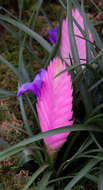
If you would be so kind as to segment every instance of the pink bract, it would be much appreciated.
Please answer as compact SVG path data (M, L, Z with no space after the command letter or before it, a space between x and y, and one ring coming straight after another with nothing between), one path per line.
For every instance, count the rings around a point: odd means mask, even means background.
M40 98L37 97L37 103L36 105L41 128L42 132L65 126L69 127L68 126L73 124L72 115L73 115L72 108L72 101L73 97L72 96L72 86L71 77L66 71L55 78L56 75L65 69L65 63L62 64L61 60L58 58L54 58L53 61L50 61L50 65L48 67L44 77L44 81L40 92ZM47 136L44 140L47 147L48 152L51 154L56 152L63 144L67 139L67 137L70 133L71 132L66 132L64 133L55 135L48 137Z
M70 43L68 29L68 20L66 16L66 19L63 20L62 27L61 35L60 50L60 54L64 61L70 65L69 54L71 58L72 56L72 55ZM86 41L85 39L81 39L80 37L75 36L76 42L77 47L80 59L81 59L80 61L81 63L85 63L86 57ZM75 19L83 30L84 30L84 26L83 19L78 10L77 9L73 9L72 12L72 14ZM84 36L82 34L75 23L73 21L74 34L82 37ZM90 41L93 41L92 36L89 30L89 35Z

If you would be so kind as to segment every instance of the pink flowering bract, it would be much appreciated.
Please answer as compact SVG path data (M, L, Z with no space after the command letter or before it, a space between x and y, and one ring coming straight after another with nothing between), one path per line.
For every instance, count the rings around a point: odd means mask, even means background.
M60 50L60 54L64 61L65 60L70 66L69 54L71 58L72 56L72 54L70 44L68 29L68 18L66 17L67 18L63 20L62 27L61 35ZM81 59L80 61L81 63L85 63L86 57L86 40L82 38L75 36L76 42L77 47L80 59ZM73 9L72 12L72 14L75 19L82 29L84 30L84 26L83 19L78 10L77 9ZM73 22L74 35L77 35L83 37L83 36L79 29L77 25ZM89 30L89 35L90 41L93 41L92 36Z
M72 98L73 100L72 93L72 89L71 76L66 72L63 73L56 77L55 76L59 73L65 69L65 63L62 64L61 60L58 58L54 58L53 61L50 61L50 65L48 67L43 79L44 83L43 81L42 87L40 93L40 97L41 98L37 97L37 103L36 105L41 127L42 132L65 126L69 127L68 126L73 124L72 115L73 115L72 108ZM44 138L45 143L50 154L55 153L63 144L66 140L68 135L69 135L69 132L64 132L66 133L59 134Z

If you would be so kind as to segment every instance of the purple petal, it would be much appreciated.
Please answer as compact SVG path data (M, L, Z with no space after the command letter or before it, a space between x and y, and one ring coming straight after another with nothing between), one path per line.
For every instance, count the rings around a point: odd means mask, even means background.
M43 81L43 80L46 70L45 69L41 69L40 71L36 76L33 81L34 84L38 84L37 85L40 89Z
M36 76L33 81L34 82L28 82L22 85L19 89L17 95L17 97L20 97L21 94L23 94L29 90L30 91L35 95L40 98L40 90L42 86L44 76L46 71L43 69L40 70L40 71Z
M48 35L48 37L52 44L56 44L56 42L58 34L58 26L50 30L48 30L49 37Z
M29 90L33 92L34 91L34 87L33 82L28 82L24 84L19 88L17 95L18 97L22 94L23 94L27 91Z
M46 70L45 69L41 69L40 71L36 76L34 80L43 80L43 78L45 74Z

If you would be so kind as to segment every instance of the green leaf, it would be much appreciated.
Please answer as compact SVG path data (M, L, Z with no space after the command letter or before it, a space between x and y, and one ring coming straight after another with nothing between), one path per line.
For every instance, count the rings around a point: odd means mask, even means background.
M23 8L23 1L25 0L20 0L19 2L18 0L19 13L19 19L21 20Z
M78 51L75 38L74 34L73 25L72 10L72 0L67 0L67 7L68 23L68 27L69 35L70 43L72 54L74 60L74 64L78 64L79 63L80 65L80 60ZM87 115L90 114L93 106L92 105L90 94L88 92L87 88L86 81L82 81L80 85L80 90L82 98L85 108ZM79 67L75 70L80 71L81 71L81 67L80 69ZM88 41L87 43L89 43Z
M93 1L91 0L91 2L102 15L103 15L103 13L102 9L100 9L98 5Z
M47 21L49 26L51 27L49 28L53 28L52 22L51 22L44 9L42 8L41 7L41 12Z
M64 177L60 177L50 180L48 184L49 184L62 181L65 180L70 179L74 176L62 176ZM53 188L53 190L54 190L54 189Z
M64 189L65 190L71 190L75 184L79 181L93 168L100 160L94 159L92 159L86 164L85 165L80 171L81 172L78 172L74 178L68 183Z
M74 134L73 138L72 138L70 143L68 147L66 149L63 157L63 161L66 160L67 156L68 157L70 151L73 147L74 143L79 135L80 133L81 132L76 132L78 133Z
M30 81L28 73L26 69L26 68L23 58L23 51L24 45L23 41L19 41L19 74L22 75L22 78L24 82L29 81Z
M103 83L103 78L101 78L101 79L91 86L88 91L90 92L94 90L96 88L102 83Z
M33 154L32 150L28 148L29 149L24 149L20 155L18 161L17 162L17 166L20 167L21 167L28 163L29 161L34 160L33 158Z
M90 155L80 154L80 156L77 156L77 160L79 158L91 158L95 159L99 161L103 161L103 155L101 156L96 156Z
M93 142L93 140L89 137L86 138L86 139L82 144L77 152L77 153L81 153L82 152L90 146Z
M86 174L86 176L84 176L95 183L98 183L98 177L95 176L90 174Z
M35 28L35 24L37 20L38 15L42 5L43 1L44 0L38 0L37 3L36 11L34 12L36 12L35 15L33 22L32 30L33 29Z
M46 172L43 176L40 182L39 183L38 188L37 186L37 190L45 190L48 184L48 181L51 175L51 172Z
M61 0L59 0L59 2L64 9L66 9L66 7L63 1Z
M5 141L1 136L0 139L0 147L5 148L11 147L10 146L7 141Z
M16 97L17 96L16 93L11 92L6 90L0 89L0 97Z
M101 104L94 109L90 115L91 116L92 116L98 112L99 111L101 111L99 110L103 108L103 103Z
M87 24L87 19L84 8L84 0L82 0L81 7L81 11L83 18L84 24L84 28L87 40L88 38L89 40L89 36ZM86 40L86 59L88 63L92 58L91 53L91 47L90 49L91 45L89 42L89 41Z
M50 186L51 187L48 187L44 190L54 190L54 187Z
M69 34L67 35L69 35L70 43L72 54L74 60L74 64L76 64L80 63L80 60L78 51L75 38L74 33L73 25L72 10L72 1L71 0L67 0L67 9L68 23L68 30Z
M29 105L33 113L39 127L40 129L40 124L38 118L35 107L33 105L28 95L25 95L27 99Z
M100 149L92 149L82 153L86 155L88 154L101 152L99 153L102 153L103 152L103 148L98 148Z
M17 17L11 12L6 9L2 6L0 6L0 10L2 10L8 15L15 19L17 19Z
M45 165L43 166L36 171L29 179L27 183L22 190L27 190L38 176L49 166L47 165Z
M88 64L92 64L98 62L98 61L103 55L103 50L102 48L95 58L91 60Z
M95 122L97 119L102 118L103 118L103 113L99 113L101 114L98 114L95 116L89 118L85 123L86 124L90 124L91 122Z
M72 164L72 162L79 158L81 156L81 152L82 152L93 143L93 140L88 137L83 143L74 155L68 160L66 160L65 155L65 153L63 159L65 158L66 161L62 162L62 163L59 168L56 175L59 176L62 171L64 167L66 167L70 164ZM71 145L70 143L70 147L71 149ZM66 151L65 151L66 153L68 152ZM69 150L69 145L68 148ZM72 147L73 149L73 146Z
M95 136L91 131L90 134L90 135L92 139L96 145L99 149L102 148Z
M14 66L10 63L4 58L1 56L0 57L0 62L2 62L8 66L14 73L18 79L22 81L22 79L20 75L19 74L19 73Z
M100 167L100 171L98 183L98 190L103 190L103 162L101 162Z
M87 115L87 116L90 115L91 112L93 108L91 96L88 91L87 87L86 80L83 80L80 85L80 91L82 98L82 100L84 104Z
M22 31L26 33L36 40L38 42L39 42L42 47L49 53L51 53L52 48L50 44L38 34L37 33L33 31L29 28L23 24L11 18L4 16L0 14L0 19L5 21L15 26Z
M66 127L63 127L55 129L42 133L41 133L30 138L24 140L17 144L12 146L12 147L7 149L4 151L0 152L0 161L1 161L10 156L14 155L19 152L20 152L26 148L24 147L28 147L27 146L32 144L33 143L46 137L47 137L61 133L71 131L69 132L76 131L96 131L102 133L103 133L103 130L98 127L94 126L87 126L83 124L79 125L74 125Z
M19 40L17 41L22 41L23 40L21 36L20 37L20 33L17 32L13 29L15 28L13 28L8 24L0 20L0 24L5 28L7 29L5 30L7 30L17 39ZM32 55L37 61L40 65L42 61L41 60L37 55L35 52L34 50L33 52L33 50L27 42L25 42L24 46L25 44L25 46Z
M32 131L30 127L27 119L26 112L25 112L23 103L22 96L18 99L20 100L20 105L21 113L24 123L24 125L26 129L28 135L31 136L33 135Z

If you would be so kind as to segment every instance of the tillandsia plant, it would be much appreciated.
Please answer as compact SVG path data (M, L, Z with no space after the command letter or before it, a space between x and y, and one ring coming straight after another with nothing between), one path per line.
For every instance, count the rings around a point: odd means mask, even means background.
M99 35L96 30L100 31L101 23L92 24L85 12L85 7L86 1L70 0L63 0L47 3L43 0L34 1L33 6L29 8L29 1L26 11L23 0L18 1L19 13L15 16L3 7L1 7L0 22L6 32L0 49L0 63L4 63L5 65L0 76L4 76L5 80L0 79L0 97L4 100L8 102L10 110L7 123L5 118L1 124L0 148L6 149L0 152L0 161L4 161L6 158L10 157L14 159L11 165L17 168L11 176L18 176L14 173L24 170L28 170L27 182L22 181L22 188L17 188L25 190L29 189L46 190L73 190L77 189L90 190L103 190L103 143L102 139L103 131L102 127L103 119L103 44ZM8 137L3 136L2 129L4 127L10 129L11 125L13 130L15 123L11 118L15 119L17 124L13 133L9 133ZM10 35L9 44L5 45L11 49L3 49L3 44L8 35ZM95 3L91 1L91 6L95 9L96 13L101 12L100 8ZM15 78L11 76L10 68L15 75ZM6 98L11 96L12 104L8 99ZM15 190L15 183L11 188ZM7 103L3 110L7 109ZM6 66L9 67L4 73ZM27 20L31 14L30 21ZM8 91L1 88L8 88ZM19 136L16 132L18 128ZM89 10L86 5L87 13ZM19 126L22 122L20 130ZM10 56L13 54L12 59ZM5 41L6 44L8 40ZM14 55L15 48L16 51Z
M73 112L72 111L72 89L71 76L66 73L68 72L65 72L57 77L55 76L64 70L66 67L64 62L63 65L61 61L57 56L57 58L50 62L50 64L47 69L47 71L41 70L39 74L35 77L34 81L30 83L26 83L21 86L18 92L18 96L19 96L29 90L33 92L33 94L37 96L37 105L36 105L39 118L41 127L41 129L43 132L54 129L64 126L68 126L73 124L73 121L71 121ZM66 133L54 135L55 136L48 137L44 139L46 145L49 153L51 154L56 152L66 140L68 135L69 135L69 132L66 132Z

